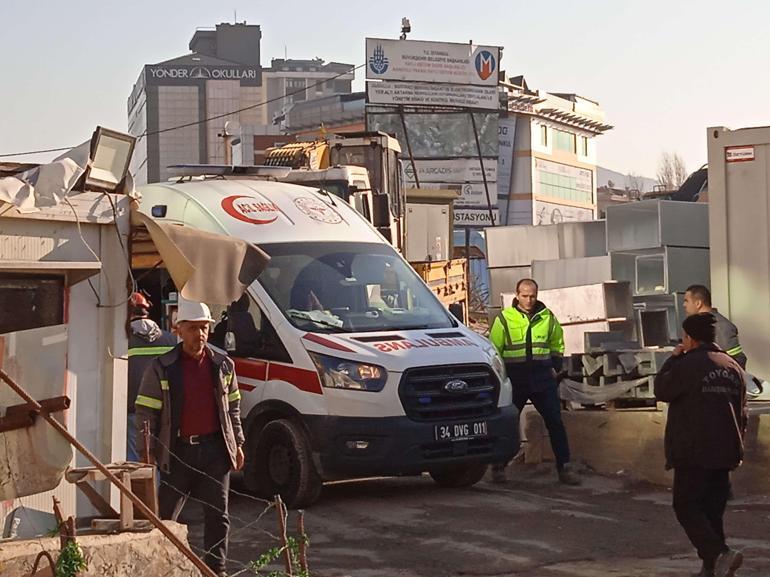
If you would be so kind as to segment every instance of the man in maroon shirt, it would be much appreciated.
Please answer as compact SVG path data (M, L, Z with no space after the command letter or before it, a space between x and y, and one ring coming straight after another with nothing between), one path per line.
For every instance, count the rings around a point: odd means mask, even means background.
M152 438L152 454L161 471L161 484L159 492L160 516L165 519L176 519L189 496L204 505L204 560L218 575L225 575L229 527L228 501L230 470L241 470L244 462L242 447L244 439L240 418L240 394L232 360L208 346L207 341L210 324L213 320L207 305L179 299L178 330L182 341L169 352L155 359L145 372L136 402L138 422L149 421Z

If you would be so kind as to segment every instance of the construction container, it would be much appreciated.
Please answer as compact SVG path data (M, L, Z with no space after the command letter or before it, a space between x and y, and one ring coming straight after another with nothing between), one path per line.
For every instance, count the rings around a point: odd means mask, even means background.
M590 285L576 286L540 291L539 298L553 313L564 329L565 354L581 353L585 352L585 333L617 331L622 334L624 339L631 340L635 337L634 322L634 314L629 283L612 281ZM505 292L502 296L503 307L511 307L515 294Z
M485 229L487 241L487 257L490 268L525 266L531 266L533 260L551 260L606 255L606 242L604 221L587 221L585 222L570 222L551 225L523 226L519 225L489 228Z
M536 260L532 262L532 278L536 279L541 290L555 289L573 286L596 284L612 280L611 263L610 257L605 255L589 257L552 260Z
M708 154L708 201L710 205L711 286L714 305L738 327L742 346L748 358L748 371L763 379L770 378L770 306L770 198L768 175L770 171L770 127L731 130L723 127L714 127L707 130Z
M707 204L658 200L649 200L618 205L608 206L606 226L607 252L653 249L668 246L709 248L709 209Z
M657 248L625 252L619 251L611 253L611 279L630 281L634 296L668 294L683 292L692 284L708 285L710 280L709 271L709 250L704 248L664 246Z

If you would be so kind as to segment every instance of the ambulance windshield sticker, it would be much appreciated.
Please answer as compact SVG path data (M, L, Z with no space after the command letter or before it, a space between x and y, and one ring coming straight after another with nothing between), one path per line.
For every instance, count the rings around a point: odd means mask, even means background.
M330 206L318 199L310 197L300 197L293 200L298 209L312 219L322 223L335 224L342 222L342 218L340 214Z
M269 224L277 220L280 210L273 202L261 200L252 197L240 195L226 197L222 200L221 205L225 212L234 218L243 222L259 225Z
M389 341L373 343L374 347L381 352L387 353L396 351L422 348L445 347L477 347L478 345L470 339L464 337L460 338L455 337L451 338L426 338L410 340L406 339L394 341Z

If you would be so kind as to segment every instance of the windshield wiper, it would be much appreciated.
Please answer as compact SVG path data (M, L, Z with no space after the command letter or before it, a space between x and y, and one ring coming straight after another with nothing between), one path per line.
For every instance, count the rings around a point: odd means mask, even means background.
M312 318L307 312L293 310L289 310L285 313L292 318L317 324L321 326L332 328L341 332L350 332L349 330L344 328L342 325L333 323L322 319Z
M326 189L323 186L319 187L318 192L326 196L329 200L332 205L336 208L336 206L337 206L332 194Z

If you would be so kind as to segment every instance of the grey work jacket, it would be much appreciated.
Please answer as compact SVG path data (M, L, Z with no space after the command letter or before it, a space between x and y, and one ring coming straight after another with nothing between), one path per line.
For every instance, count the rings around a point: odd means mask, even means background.
M170 452L176 452L177 438L179 434L184 395L183 374L180 359L182 345L180 343L167 353L156 358L144 373L136 403L136 411L139 423L149 422L151 434L150 447L159 468L166 473L170 472ZM236 467L236 451L245 441L240 416L240 395L233 361L228 357L215 351L207 345L205 353L211 358L214 375L214 382L217 389L215 396L222 433L233 468ZM137 446L143 446L142 429L139 425L137 433Z
M728 319L716 310L712 308L711 312L717 320L716 327L716 337L715 341L718 346L729 355L738 362L742 369L745 369L747 364L747 358L739 341L737 327Z

